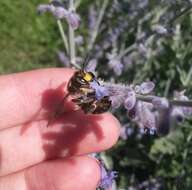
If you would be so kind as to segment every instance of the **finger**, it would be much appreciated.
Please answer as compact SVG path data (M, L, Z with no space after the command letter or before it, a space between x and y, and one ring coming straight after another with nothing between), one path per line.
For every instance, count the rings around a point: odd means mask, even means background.
M52 126L47 129L45 121L33 122L26 132L23 134L20 133L21 127L15 127L5 130L0 133L0 147L1 151L0 176L6 175L36 164L44 160L52 158L63 157L74 155L80 155L89 153L102 151L111 147L117 141L119 134L119 123L115 117L108 113L104 114L96 115L86 115L81 112L75 112L71 113L67 113L59 120Z
M0 179L0 189L7 190L47 190L78 190L95 190L99 181L100 175L100 169L98 163L93 158L85 157L76 157L70 158L63 160L48 161L35 166L24 171L1 178Z
M38 118L46 115L46 113L50 113L54 112L56 107L63 97L65 96L67 83L72 75L74 71L71 69L41 69L43 70L38 70L16 74L6 75L0 77L0 112L0 129L9 127L24 123L25 122L32 121Z

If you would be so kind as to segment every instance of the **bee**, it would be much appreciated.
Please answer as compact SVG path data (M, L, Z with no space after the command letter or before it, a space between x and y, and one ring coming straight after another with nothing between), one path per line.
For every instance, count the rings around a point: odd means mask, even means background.
M109 110L111 106L111 101L109 96L108 93L104 92L104 94L101 90L105 87L102 87L99 82L95 76L92 72L88 72L84 70L77 70L73 75L69 81L67 85L67 88L68 92L64 97L56 109L56 110L53 117L49 120L47 126L52 122L55 117L61 114L59 110L60 106L63 105L67 98L70 96L73 97L71 101L75 103L85 114L100 114L105 112Z
M102 96L98 97L98 93L99 93L97 89L102 88L100 85L99 81L98 81L95 76L92 72L88 72L81 70L77 70L71 78L67 86L68 92L73 97L75 97L71 100L76 104L82 109L84 113L89 114L87 113L94 114L100 114L106 112L111 106L111 101L108 95L104 93ZM96 88L92 87L94 86L98 87Z

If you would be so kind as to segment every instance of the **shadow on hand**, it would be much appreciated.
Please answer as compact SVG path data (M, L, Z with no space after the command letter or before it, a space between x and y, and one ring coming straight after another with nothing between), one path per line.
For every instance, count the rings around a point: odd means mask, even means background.
M67 83L63 83L57 88L53 89L53 88L45 90L42 95L41 104L41 110L43 113L43 120L50 122L48 126L44 126L43 132L41 132L43 143L43 147L45 154L46 159L49 159L66 156L71 156L76 154L80 154L79 152L81 142L88 134L92 133L96 138L92 140L99 141L103 139L103 134L100 126L98 122L100 120L102 120L102 114L97 115L93 114L85 114L80 110L75 110L77 106L67 98L65 101L62 101L66 94L64 89ZM32 126L31 123L36 119L32 118L27 122L25 124L21 130L21 135L28 128ZM33 117L38 117L36 116L41 111L37 111L39 112Z
M54 89L52 88L45 90L41 96L41 106L33 115L28 121L24 123L21 129L20 134L23 135L27 130L27 129L31 127L31 122L39 120L37 119L38 117L40 121L41 120L47 119L48 121L50 120L54 120L54 113L59 110L57 110L58 108L63 110L64 106L62 103L61 105L61 101L66 95L66 93L64 93L64 89L66 85L66 81L65 83L63 83L58 87ZM71 103L66 101L67 102L64 102L66 110L67 109L73 110L74 109L72 104Z
M46 158L52 158L64 156L74 155L79 152L79 144L89 133L93 133L98 141L102 139L103 137L102 131L100 125L99 127L98 121L102 119L102 115L84 114L81 110L75 111L76 105L67 99L63 103L62 100L66 95L63 89L65 84L61 84L58 88L54 89L49 89L44 92L42 98L42 107L46 112L46 118L48 118L48 123L51 119L51 121L48 127L42 134L42 138L44 143L43 148L46 154ZM61 114L55 115L56 112Z
M93 133L95 135L96 139L97 140L93 139L93 141L99 141L103 139L103 134L101 128L98 123L98 120L102 119L102 115L86 115L80 111L73 111L65 113L61 116L61 117L54 121L54 122L51 128L50 128L42 134L42 138L45 143L44 142L43 148L46 154L46 158L52 158L64 156L71 156L77 154L79 154L79 149L83 149L79 146L84 139L89 133Z

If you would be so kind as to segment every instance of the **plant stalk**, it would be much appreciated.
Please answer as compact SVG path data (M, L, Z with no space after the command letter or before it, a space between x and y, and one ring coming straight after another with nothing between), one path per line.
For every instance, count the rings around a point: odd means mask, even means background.
M99 13L99 15L96 22L93 32L91 37L90 42L88 46L88 51L90 51L92 49L98 34L101 23L101 22L103 19L106 8L109 2L109 0L103 0L103 3Z
M63 28L62 24L60 20L57 20L57 24L62 38L64 46L68 55L69 51L69 50L67 38L63 29Z
M69 25L69 49L70 59L70 63L76 68L80 69L80 66L76 64L76 53L75 49L76 51L75 47L76 49L75 44L75 34L74 30L70 24ZM75 9L74 6L74 0L69 0L69 11L71 11Z

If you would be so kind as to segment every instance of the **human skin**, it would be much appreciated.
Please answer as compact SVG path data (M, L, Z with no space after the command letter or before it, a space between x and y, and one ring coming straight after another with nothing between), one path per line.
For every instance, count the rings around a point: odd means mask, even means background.
M95 190L100 178L100 168L98 162L93 158L86 155L90 153L99 152L108 149L116 143L119 135L119 122L112 114L107 113L96 115L92 114L86 115L73 104L69 99L63 104L60 103L67 92L66 87L69 80L75 71L71 69L43 69L15 74L5 75L0 77L0 153L0 190L80 190ZM56 117L54 114L57 109L63 110ZM48 121L52 122L47 126Z

